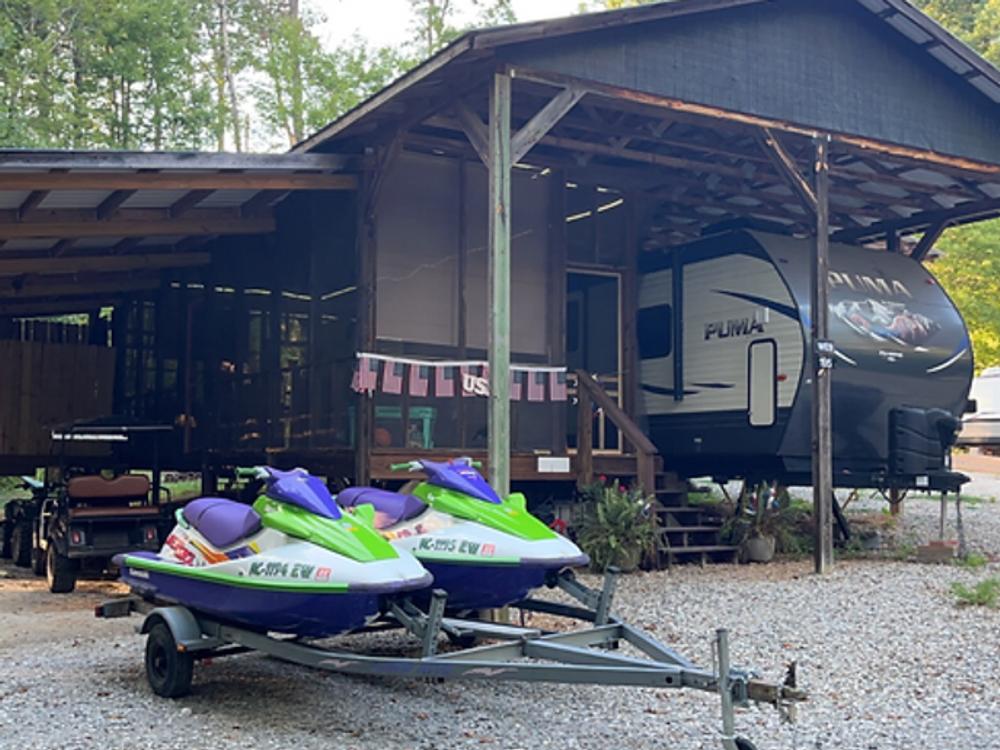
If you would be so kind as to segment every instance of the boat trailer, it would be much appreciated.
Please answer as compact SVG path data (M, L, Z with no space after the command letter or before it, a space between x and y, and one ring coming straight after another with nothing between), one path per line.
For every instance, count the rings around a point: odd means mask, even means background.
M145 662L147 679L155 694L165 697L180 697L190 691L194 661L256 651L303 666L346 674L421 679L543 682L655 688L693 689L719 695L721 706L723 750L755 750L755 744L735 734L735 708L769 703L791 721L796 703L806 700L806 693L796 687L794 664L782 685L760 681L749 671L730 666L728 631L719 628L713 640L715 669L703 669L646 633L612 616L611 609L617 575L609 571L599 592L583 585L567 570L551 582L580 604L576 606L532 597L510 606L523 611L588 622L591 626L569 631L558 631L446 616L446 592L435 590L425 610L406 598L392 603L382 618L358 633L404 629L420 641L420 656L374 656L318 645L313 639L264 633L229 624L179 605L147 600L135 594L110 600L94 607L97 618L116 618L138 613L146 616L137 631L147 635ZM460 648L438 652L441 634ZM641 657L619 653L621 643L628 644Z

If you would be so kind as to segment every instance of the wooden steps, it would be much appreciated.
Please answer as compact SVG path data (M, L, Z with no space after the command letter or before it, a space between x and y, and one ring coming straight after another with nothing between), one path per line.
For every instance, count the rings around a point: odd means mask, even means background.
M657 475L655 495L658 505L656 513L658 522L658 552L661 563L669 567L676 563L689 563L696 562L702 565L712 562L734 563L738 561L739 547L722 543L723 519L712 506L688 505L688 494L695 491L675 476L661 473Z

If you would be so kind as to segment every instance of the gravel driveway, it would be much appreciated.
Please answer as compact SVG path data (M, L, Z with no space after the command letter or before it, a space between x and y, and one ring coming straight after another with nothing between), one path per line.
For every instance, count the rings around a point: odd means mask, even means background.
M194 694L172 702L151 695L142 670L143 640L132 632L138 620L99 621L92 618L92 605L119 589L115 584L83 583L81 591L61 598L47 594L39 582L5 566L0 576L0 748L297 748L415 748L592 748L601 750L663 748L717 748L717 702L712 696L653 690L513 684L434 684L357 678L311 672L256 655L234 657L196 668ZM832 575L818 579L807 561L755 566L689 567L623 578L616 600L618 613L704 664L710 664L709 638L718 625L731 628L735 662L759 669L766 677L780 679L786 662L797 659L801 684L812 692L795 725L782 725L774 711L753 709L739 713L738 728L762 748L893 750L911 748L1000 748L1000 683L996 678L1000 639L1000 611L955 607L949 588L953 581L974 582L1000 573L997 563L976 571L895 561L841 561ZM1000 553L1000 505L987 502L965 508L966 527L977 548ZM907 501L902 530L925 540L936 536L938 504L924 500Z

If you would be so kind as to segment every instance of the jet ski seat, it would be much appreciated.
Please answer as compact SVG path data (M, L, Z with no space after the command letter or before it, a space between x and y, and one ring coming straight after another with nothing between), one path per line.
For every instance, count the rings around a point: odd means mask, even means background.
M351 508L367 504L374 506L376 512L375 519L376 528L382 530L418 516L424 512L428 506L416 497L409 495L368 487L351 487L338 494L335 501L343 508Z
M199 532L214 546L221 549L231 546L240 540L256 533L261 527L261 519L258 513L250 506L222 498L204 497L189 502L183 509L183 514L186 521Z

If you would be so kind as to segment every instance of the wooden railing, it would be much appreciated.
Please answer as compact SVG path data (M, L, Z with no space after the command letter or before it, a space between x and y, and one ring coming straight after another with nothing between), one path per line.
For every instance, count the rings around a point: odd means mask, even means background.
M589 373L577 369L576 374L578 381L577 441L578 483L584 485L592 482L594 473L593 450L593 407L595 403L604 413L605 417L611 421L636 452L637 468L637 483L645 492L654 493L657 450L640 428L621 408Z

